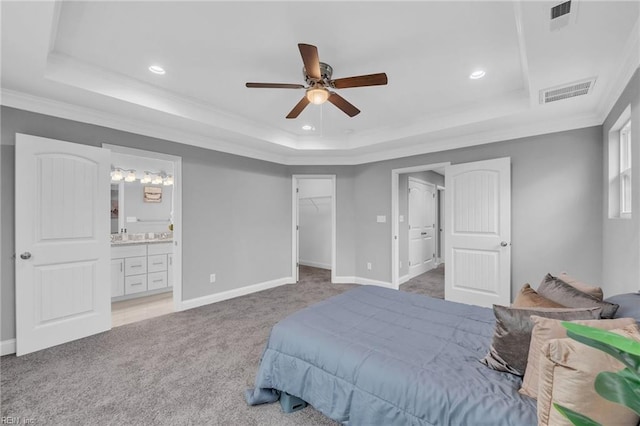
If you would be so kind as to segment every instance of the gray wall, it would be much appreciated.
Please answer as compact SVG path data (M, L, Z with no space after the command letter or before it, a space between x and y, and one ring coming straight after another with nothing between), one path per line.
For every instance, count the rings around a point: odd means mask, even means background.
M336 268L335 275L338 277L351 277L355 276L355 264L356 244L357 240L355 232L356 214L356 205L354 202L354 181L355 167L351 166L291 166L289 169L289 175L298 174L331 174L336 175ZM288 190L291 191L291 185Z
M124 190L124 206L121 206L121 211L125 218L125 225L128 234L146 232L169 232L169 224L168 220L171 216L173 190L173 186L169 186L146 184L135 182L125 182L123 186ZM151 186L161 188L162 192L162 201L159 203L145 203L143 194L145 186ZM126 222L126 217L136 217L140 222Z
M512 295L527 281L536 287L546 272L567 271L588 282L599 283L602 278L602 218L602 151L601 126L587 128L417 156L357 166L354 185L356 204L356 234L358 250L356 256L356 275L387 282L391 280L391 223L375 223L375 215L391 215L391 169L448 162L455 164L510 156L512 164ZM372 271L366 270L366 261L375 263Z
M636 70L635 74L605 120L602 130L603 146L603 167L604 197L602 209L603 225L603 282L607 289L611 290L610 294L622 293L640 290L640 140L640 71ZM628 105L631 105L632 165L632 214L630 219L608 218L608 202L609 192L607 164L609 160L608 143L609 133L618 118Z
M601 126L356 166L284 166L184 145L100 127L3 107L0 185L2 189L0 215L2 228L1 269L2 326L0 340L14 338L14 277L12 256L14 251L14 141L16 132L98 146L104 142L179 156L183 159L183 296L185 300L269 280L290 276L291 246L291 174L336 174L337 234L337 276L368 278L387 282L391 281L391 169L445 162L460 163L509 156L512 160L512 285L514 293L527 281L536 286L546 272L566 271L589 282L598 283L602 281L602 174L602 130ZM208 284L209 273L217 273L217 284ZM387 215L387 223L376 223L376 215ZM370 272L366 267L367 261L374 265ZM605 285L605 294L611 293Z
M398 190L398 216L404 216L404 222L398 224L399 236L399 261L403 264L399 269L399 278L409 273L409 259L408 220L408 177L413 177L433 184L437 186L444 186L444 176L433 171L415 172L414 173L400 174L398 181L399 185Z
M14 251L14 154L15 132L97 146L106 143L165 153L182 157L183 221L183 300L190 299L270 280L291 276L291 178L285 166L170 142L115 130L9 108L2 107L1 159L2 163L1 176L2 194L1 217L3 232L0 251L2 316L0 339L5 340L15 337L15 292L13 255ZM217 283L209 284L209 273L217 273Z

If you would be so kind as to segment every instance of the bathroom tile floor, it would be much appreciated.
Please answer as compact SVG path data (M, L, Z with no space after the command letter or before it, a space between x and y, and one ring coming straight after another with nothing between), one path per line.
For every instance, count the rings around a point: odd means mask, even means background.
M173 303L173 292L163 293L129 300L114 302L112 304L112 327L116 327L171 313L174 312Z

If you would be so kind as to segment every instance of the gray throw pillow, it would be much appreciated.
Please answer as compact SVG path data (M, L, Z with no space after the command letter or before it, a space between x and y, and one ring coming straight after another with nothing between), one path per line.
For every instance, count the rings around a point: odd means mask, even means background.
M596 307L574 309L568 308L512 308L493 304L493 309L496 321L494 333L489 352L480 362L495 370L523 376L526 368L533 324L530 319L531 315L567 321L578 320L599 319L602 308Z
M614 318L618 305L612 303L601 301L588 294L582 292L561 280L549 274L547 274L537 290L538 294L544 297L562 305L575 308L598 307L602 307L602 319L610 319Z
M616 313L615 318L626 318L630 317L635 319L638 324L640 324L640 293L628 293L624 294L619 294L606 299L607 302L620 305Z

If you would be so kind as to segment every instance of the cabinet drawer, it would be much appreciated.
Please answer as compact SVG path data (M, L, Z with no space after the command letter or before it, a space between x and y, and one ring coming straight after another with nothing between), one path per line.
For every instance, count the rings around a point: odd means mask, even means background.
M167 271L167 255L163 254L159 255L148 256L147 270L150 274L152 272Z
M166 243L157 243L149 244L148 246L148 250L147 254L150 255L165 254L172 253L173 251L173 242L168 242Z
M133 257L125 259L125 276L144 274L147 272L147 256L141 256L139 257Z
M125 294L130 294L147 291L147 275L136 275L134 276L129 276L125 277Z
M167 287L167 275L165 270L161 272L154 272L148 274L148 290L152 290Z
M111 259L121 258L143 256L147 256L147 246L144 244L138 244L140 245L117 246L111 246Z

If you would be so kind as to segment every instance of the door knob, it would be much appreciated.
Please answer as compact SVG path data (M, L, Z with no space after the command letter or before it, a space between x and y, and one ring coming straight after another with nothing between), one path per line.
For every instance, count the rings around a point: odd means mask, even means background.
M20 258L26 260L31 258L31 253L29 252L25 252L21 254L20 253Z
M505 247L509 245L506 241L503 241L499 244L503 247Z

